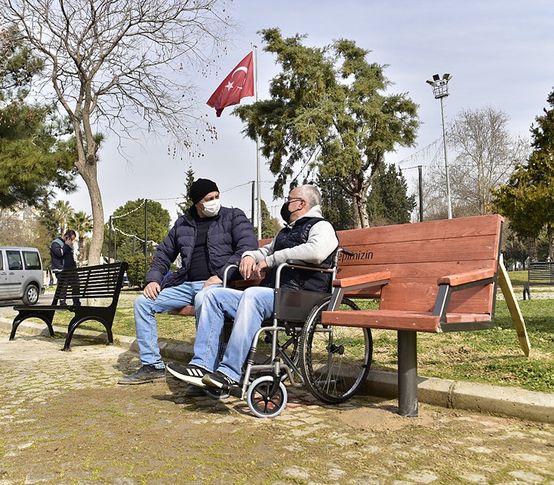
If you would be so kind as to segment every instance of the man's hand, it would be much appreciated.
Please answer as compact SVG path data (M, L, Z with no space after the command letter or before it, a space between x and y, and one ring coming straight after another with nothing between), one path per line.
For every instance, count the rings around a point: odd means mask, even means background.
M206 288L209 286L216 284L221 284L222 282L222 281L217 275L213 275L205 281L203 287Z
M258 263L255 269L255 278L257 279L261 279L265 277L265 273L268 266L265 260L265 259Z
M244 256L241 260L239 267L239 271L245 280L250 279L255 270L256 264L255 259L251 256Z
M151 282L146 285L146 286L143 291L144 296L149 299L154 300L156 299L160 292L160 287L159 283L155 282Z

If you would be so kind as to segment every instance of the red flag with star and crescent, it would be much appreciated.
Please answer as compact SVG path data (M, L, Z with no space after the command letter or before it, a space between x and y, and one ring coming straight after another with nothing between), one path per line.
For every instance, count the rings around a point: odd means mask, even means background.
M225 107L238 104L242 98L254 95L254 71L253 52L250 52L231 72L216 89L207 102L208 105L215 108L217 117L220 117L222 112Z

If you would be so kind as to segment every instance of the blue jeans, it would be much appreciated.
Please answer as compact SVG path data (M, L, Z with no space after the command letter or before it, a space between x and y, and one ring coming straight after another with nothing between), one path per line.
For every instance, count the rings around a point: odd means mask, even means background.
M210 372L218 371L236 381L240 380L242 373L242 368L251 347L255 333L259 330L263 321L271 317L273 313L274 301L274 289L263 287L251 287L242 292L237 290L225 288L213 288L206 292L200 313L198 317L197 332L194 347L194 356L190 363L198 366ZM217 361L219 351L220 337L226 316L234 320L233 328L222 359L219 365Z
M202 306L203 298L206 292L203 289L204 281L198 281L196 282L185 282L177 286L162 289L156 299L152 300L142 295L138 297L134 304L134 311L137 341L139 349L140 358L142 365L154 365L157 369L162 369L165 367L160 354L160 350L158 344L157 323L154 314L166 312L189 305L194 304L197 320Z

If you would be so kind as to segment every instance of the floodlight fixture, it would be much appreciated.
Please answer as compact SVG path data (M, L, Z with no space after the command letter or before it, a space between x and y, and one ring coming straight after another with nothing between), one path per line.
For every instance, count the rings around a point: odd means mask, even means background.
M452 76L450 73L444 73L441 79L438 73L433 75L432 79L425 81L432 86L435 99L439 99L448 96L448 83Z
M444 73L441 80L441 78L438 73L432 76L432 80L425 81L432 86L435 99L439 99L441 107L441 114L443 138L445 171L447 197L448 219L452 219L452 208L450 190L450 186L447 157L446 138L444 119L443 97L444 98L448 96L448 82L452 79L452 75L449 73Z

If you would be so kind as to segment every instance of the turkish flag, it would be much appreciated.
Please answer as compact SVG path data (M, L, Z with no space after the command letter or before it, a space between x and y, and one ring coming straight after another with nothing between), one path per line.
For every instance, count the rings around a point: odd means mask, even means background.
M223 81L211 96L207 102L208 105L215 108L217 117L220 117L222 112L225 107L238 104L242 98L254 95L254 71L253 52L250 52L231 72Z

